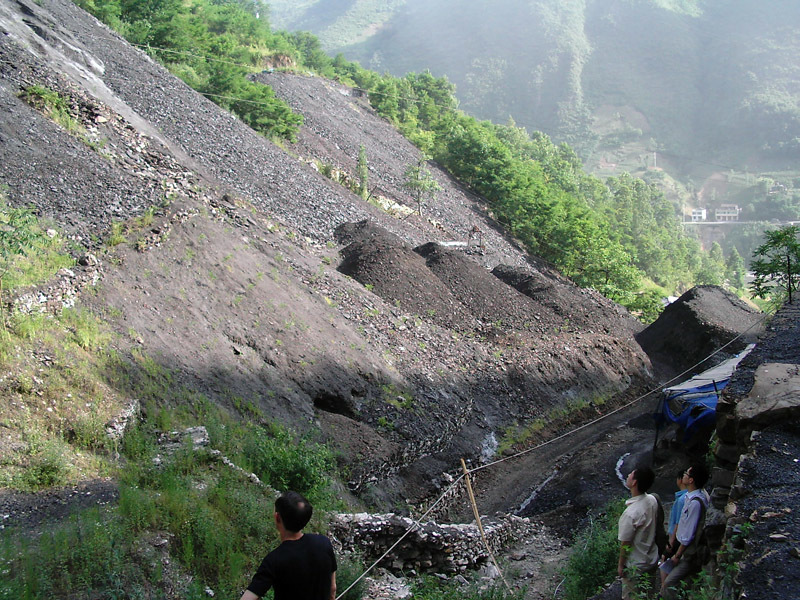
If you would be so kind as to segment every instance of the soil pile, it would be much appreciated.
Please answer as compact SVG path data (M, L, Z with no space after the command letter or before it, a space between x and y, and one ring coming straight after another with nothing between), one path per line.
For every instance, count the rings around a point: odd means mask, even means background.
M717 286L697 286L682 295L678 300L667 306L658 319L635 337L655 365L666 373L673 374L689 369L699 372L736 355L748 344L754 342L762 329L763 316L734 295ZM703 360L719 349L723 349L708 360Z
M425 259L426 265L481 324L500 330L528 331L542 333L560 324L547 313L543 323L542 307L512 287L507 285L460 252L432 243L428 243L414 250Z
M645 327L639 322L630 318L630 314L621 306L611 301L592 289L581 289L542 261L535 261L535 268L521 268L508 265L498 265L492 270L492 274L513 287L562 319L561 324L567 327L571 324L582 329L602 331L607 334L614 332L618 334L624 332L632 337Z
M594 323L563 316L571 311L525 296L487 271L500 264L536 270L514 241L505 238L477 199L431 164L442 190L417 216L397 218L320 174L311 164L328 162L354 174L360 144L366 146L372 192L412 204L401 188L403 170L420 155L389 123L375 116L353 90L313 77L273 73L259 78L287 97L306 120L298 143L287 153L199 95L68 0L21 0L0 5L0 24L5 35L0 54L0 176L11 205L31 205L72 236L80 252L98 248L100 286L83 303L105 314L114 327L121 356L147 355L182 384L234 412L251 403L257 413L302 431L318 427L352 473L351 488L361 494L369 484L379 502L418 501L436 489L443 471L456 471L459 458L490 457L506 430L544 417L576 399L608 398L649 377L649 362L626 332L638 326L630 315L602 313ZM23 100L26 89L37 84L55 91L69 103L86 136L70 134ZM113 222L129 225L128 239L112 248L103 244ZM427 247L424 257L409 250L429 243L456 241L464 250ZM133 220L149 209L154 221L145 227ZM343 230L338 242L332 234L341 224L365 222ZM551 289L570 298L568 281Z
M442 327L455 329L459 331L474 330L478 324L465 308L451 293L447 285L428 269L424 259L398 238L379 227L363 221L355 227L348 224L337 229L337 237L341 240L357 238L341 250L343 260L338 268L340 272L352 277L370 289L388 303L395 304L412 315L424 315L432 322Z

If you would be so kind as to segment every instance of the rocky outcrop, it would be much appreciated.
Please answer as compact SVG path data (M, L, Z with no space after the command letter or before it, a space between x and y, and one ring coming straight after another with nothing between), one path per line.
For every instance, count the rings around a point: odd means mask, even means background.
M712 475L714 505L719 509L724 508L726 518L718 524L717 530L724 528L720 561L736 560L740 571L732 591L750 599L758 598L795 597L800 589L800 476L797 468L800 452L800 356L797 339L800 334L800 305L786 305L773 319L754 350L740 364L718 404L717 444L714 451L715 465Z

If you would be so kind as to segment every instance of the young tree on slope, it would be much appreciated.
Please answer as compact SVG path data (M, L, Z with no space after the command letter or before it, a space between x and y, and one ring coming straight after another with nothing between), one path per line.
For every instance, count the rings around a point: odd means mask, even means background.
M441 188L434 178L430 171L425 165L424 159L422 159L416 164L412 164L407 167L404 174L404 179L402 186L416 201L418 214L422 216L422 207L426 200L431 200L435 198L437 193Z
M786 297L791 304L793 297L793 291L797 289L800 276L800 226L794 225L765 232L766 241L754 251L754 259L750 267L755 277L750 286L753 295L760 298L770 297L774 302L780 302Z

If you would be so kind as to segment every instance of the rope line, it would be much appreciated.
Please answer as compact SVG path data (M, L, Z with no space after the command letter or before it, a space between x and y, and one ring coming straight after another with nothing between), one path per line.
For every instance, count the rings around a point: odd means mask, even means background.
M375 561L340 594L335 599L339 600L380 563L399 543L420 526L420 523L445 497L465 476L460 474L453 482L428 509L419 519L412 519L414 523L388 550Z
M770 316L765 314L758 318L746 329L722 346L692 366L675 376L662 382L658 387L654 388L622 406L592 421L536 446L517 453L511 456L476 467L472 469L467 469L459 476L452 483L428 509L425 513L417 519L411 519L415 522L397 541L376 560L335 599L339 600L371 571L399 545L402 540L419 527L421 522L461 481L471 474L532 452L602 421L608 417L629 407L648 396L661 390L667 385L689 373L713 357L738 340L759 324L763 323Z
M519 452L515 454L471 469L469 473L473 473L519 457L539 449L567 437L584 429L600 422L611 416L628 408L643 399L661 390L666 385L671 383L689 373L720 352L743 336L757 325L765 321L768 315L764 315L752 323L748 328L725 344L692 366L675 376L663 382L656 388L650 390L618 408L576 428L531 448Z

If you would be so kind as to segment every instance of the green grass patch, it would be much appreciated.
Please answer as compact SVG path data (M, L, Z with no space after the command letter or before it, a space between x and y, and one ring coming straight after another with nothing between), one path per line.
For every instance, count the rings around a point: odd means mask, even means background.
M31 537L23 532L7 531L0 546L0 599L26 599L52 597L65 597L125 598L148 597L145 591L146 582L154 580L153 574L131 559L130 552L131 539L127 535L123 522L110 511L91 510L75 516L67 522L45 530L40 537Z
M92 150L107 158L111 156L105 150L107 139L95 139L81 122L79 118L75 116L69 99L56 91L40 85L27 86L19 95L26 102L83 143Z
M53 229L48 228L40 222L31 208L17 208L9 206L4 195L0 193L0 282L4 291L9 291L43 282L63 268L74 265L74 259L65 251L65 239Z
M64 129L73 134L85 134L85 131L79 121L72 116L70 106L68 100L57 92L51 89L38 85L33 85L26 88L20 93L20 97L32 106L44 114Z
M467 585L455 585L450 582L445 582L431 576L423 576L416 580L413 586L413 599L418 600L522 600L524 596L524 589L517 592L511 592L500 583L485 587L475 583Z
M619 518L625 507L624 500L612 501L599 516L591 520L589 527L579 534L574 542L573 551L563 572L565 579L563 588L565 600L583 600L596 594L616 577L619 554L619 543L617 539L617 527Z
M399 409L411 409L414 405L414 398L411 391L402 389L392 383L381 385L381 388L384 399L387 403Z

